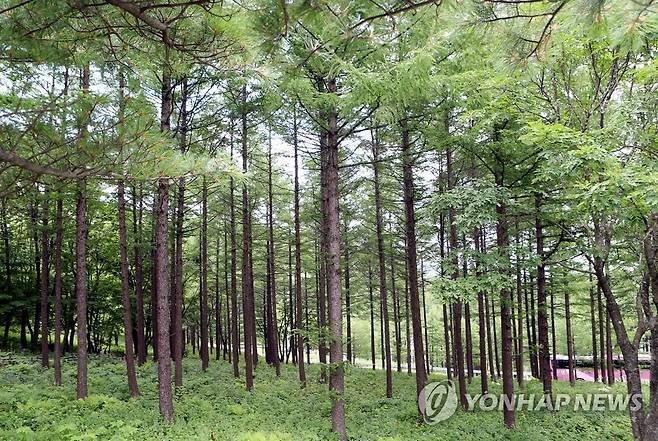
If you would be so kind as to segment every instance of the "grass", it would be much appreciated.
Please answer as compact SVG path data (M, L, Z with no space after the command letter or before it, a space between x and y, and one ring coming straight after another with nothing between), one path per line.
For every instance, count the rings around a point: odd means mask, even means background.
M75 400L75 359L64 358L62 387L52 385L52 371L41 367L37 356L0 352L0 440L198 440L335 440L330 430L330 395L325 384L317 384L318 366L307 367L309 384L303 391L298 386L295 366L282 366L282 376L276 379L273 369L261 363L256 370L255 393L246 393L243 380L233 378L230 365L226 361L211 362L209 370L202 374L197 358L186 358L184 362L184 386L175 393L176 423L165 425L158 413L156 366L151 362L137 369L141 397L133 401L129 398L124 365L120 359L106 356L91 357L89 363L89 397L84 400ZM386 400L383 372L349 367L346 376L346 408L348 433L353 440L557 440L632 440L627 412L575 412L568 410L518 413L516 429L503 429L501 412L459 411L448 420L432 426L417 423L414 378L404 373L394 375L394 397ZM567 383L556 382L555 393L625 392L625 385L615 385L612 389L593 383L580 383L572 390ZM531 380L525 387L525 393L541 393L541 385ZM479 384L474 380L470 391L479 393ZM491 393L498 393L501 385L493 384ZM440 376L433 375L431 380L439 380Z

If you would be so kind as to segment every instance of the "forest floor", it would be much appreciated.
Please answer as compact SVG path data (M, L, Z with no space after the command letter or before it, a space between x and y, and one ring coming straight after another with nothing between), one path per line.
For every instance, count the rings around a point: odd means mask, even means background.
M243 380L233 378L230 363L212 360L207 372L202 374L198 358L185 358L184 386L175 393L176 422L166 426L159 417L156 366L152 361L137 369L141 398L134 400L129 399L124 363L118 357L92 356L89 363L89 398L75 401L75 358L65 357L63 365L62 387L52 385L52 369L41 368L38 356L0 352L0 440L250 440L334 440L330 429L330 395L325 384L318 384L319 366L307 366L308 388L301 390L298 385L295 366L282 366L282 378L275 378L274 370L261 362L256 369L255 393L246 393ZM414 378L404 373L394 373L394 397L386 400L383 371L348 367L346 377L346 409L348 433L353 440L581 440L632 440L627 411L579 412L564 408L557 412L543 411L520 411L517 416L517 428L504 430L500 411L459 411L447 420L431 426L418 423ZM625 384L617 384L610 389L599 384L580 382L573 390L566 382L555 382L555 393L625 393ZM536 381L529 381L523 392L541 394L541 385ZM479 384L475 379L469 389L474 395L479 391ZM501 385L493 383L491 393L498 393ZM433 373L431 381L444 378Z

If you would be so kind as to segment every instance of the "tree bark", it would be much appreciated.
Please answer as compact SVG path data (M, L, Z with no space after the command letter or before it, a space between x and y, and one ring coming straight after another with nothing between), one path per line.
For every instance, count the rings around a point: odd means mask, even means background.
M539 262L537 266L537 294L539 353L540 375L542 381L544 394L547 400L552 400L552 377L549 346L547 304L546 300L546 268L544 262L544 243L543 224L540 215L540 211L542 203L542 195L536 192L535 199L535 228L536 252L539 257Z
M277 377L281 375L280 360L278 350L279 343L278 338L276 289L276 270L275 259L274 236L273 187L272 176L273 172L272 167L272 151L271 128L270 126L268 149L268 230L269 280L269 288L267 304L268 308L267 313L267 336L268 348L270 352L270 362L274 364ZM293 322L291 314L291 326Z
M512 341L510 315L510 305L512 304L511 293L505 286L500 291L500 295L502 354L503 398L509 403L513 403L514 395L514 390L512 372ZM508 254L509 238L507 219L507 208L504 201L498 201L496 206L497 222L496 226L497 244L502 261L500 271L503 276L509 273L509 258ZM507 428L512 428L515 424L515 409L511 406L504 405L503 409L504 423ZM500 179L496 185L501 186Z
M43 196L44 198L42 209L41 251L42 254L41 259L40 302L41 312L41 362L43 367L49 368L49 349L48 345L49 327L49 261L50 257L49 242L48 219L49 215L48 192L46 189Z
M325 210L326 232L326 266L329 330L331 338L330 345L330 389L332 393L332 407L331 411L332 431L337 434L342 441L347 439L344 408L344 378L342 328L342 306L340 252L341 243L340 232L339 205L338 142L338 117L336 108L332 107L327 113L327 135L326 152L323 156L322 166L325 170L325 187L326 201ZM328 79L327 84L327 92L335 95L337 91L337 83L335 79Z
M250 260L251 254L250 250L251 242L251 221L248 191L246 183L242 186L242 277L243 309L244 345L245 370L246 390L253 391L253 369L254 361L253 352L254 348L253 345L255 336L253 335L254 323L253 313L254 309L253 295L252 266ZM247 174L248 168L248 161L247 116L246 109L243 109L241 117L242 131L242 164L243 172ZM247 97L247 93L246 86L243 86L242 93L242 105L246 107Z
M573 335L571 318L570 305L570 300L569 291L565 290L564 298L565 304L565 320L566 328L567 350L568 362L569 376L569 380L571 387L574 387L576 382L576 378L574 358L574 350Z
M307 332L308 328L302 325L301 270L301 237L299 181L299 163L297 115L295 109L293 123L294 170L294 217L295 239L295 285L296 315L295 319L297 331L298 371L300 384L302 388L306 388L306 378L304 362L304 332Z
M427 380L425 368L425 362L419 300L417 266L417 253L415 223L413 167L413 161L411 147L409 140L409 130L403 121L402 128L402 145L403 167L404 196L406 237L406 253L409 276L410 305L412 320L414 351L416 375L416 396L420 397Z
M136 309L137 351L138 363L140 366L146 362L146 350L145 327L144 310L143 287L142 237L143 189L143 184L140 182L139 191L139 203L137 201L136 186L132 187L133 232L134 236L134 260Z
M462 338L462 300L458 298L452 302L453 334L453 352L456 363L455 365L459 388L459 400L462 408L467 409L468 405L466 394L466 379L464 373L464 356ZM458 245L456 218L456 209L451 205L448 210L449 238L449 245L453 270L451 274L451 278L455 283L459 278ZM446 152L446 164L448 191L454 190L455 185L455 180L452 163L452 151L449 146Z
M239 378L239 349L240 345L239 336L238 311L237 280L237 248L236 231L235 208L235 187L233 177L229 177L230 193L230 232L231 254L231 261L230 265L231 271L230 291L231 299L231 341L233 374L235 378ZM230 135L231 139L230 154L232 162L233 160L233 130L231 126Z
M487 357L487 349L486 345L487 331L485 311L485 302L483 290L479 290L477 295L478 313L479 354L479 363L481 383L481 393L484 395L488 393ZM475 263L476 278L481 279L482 273L480 264L481 254L483 251L480 244L480 235L478 229L476 228L473 234L474 245L476 254Z
M61 386L61 335L62 313L62 254L63 232L62 221L63 223L63 203L60 195L56 202L55 249L55 273L54 286L55 304L54 327L55 340L54 345L54 385Z
M78 182L76 213L76 260L75 283L77 314L77 338L78 342L77 361L77 377L76 394L78 399L87 398L87 296L86 283L87 279L86 260L86 240L87 236L86 213L86 180L81 178ZM88 93L90 82L90 71L88 63L82 70L82 93ZM86 130L83 124L79 129L79 137L81 142L86 136Z
M200 332L201 342L200 349L201 367L203 372L207 371L209 360L208 303L208 279L207 275L208 261L208 245L207 241L208 219L208 184L204 175L202 185L202 212L201 235L201 281L200 314L201 328Z
M125 353L129 390L131 397L136 398L139 394L135 368L135 363L133 351L132 323L131 316L130 286L128 263L128 246L127 242L125 198L124 182L121 179L118 183L118 200L119 222L120 267L122 283L122 297L125 347Z

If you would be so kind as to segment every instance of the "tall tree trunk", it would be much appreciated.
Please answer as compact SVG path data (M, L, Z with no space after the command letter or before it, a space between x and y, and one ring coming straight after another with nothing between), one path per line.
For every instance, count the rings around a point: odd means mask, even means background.
M451 344L452 340L448 316L448 308L446 302L442 301L442 316L444 332L445 362L446 371L448 379L452 380L453 375L452 368L452 363ZM445 239L445 216L442 212L439 217L439 230L438 234L439 238L440 264L440 275L443 279L446 269L444 265L445 261L445 250L446 246Z
M229 282L229 254L228 249L229 239L227 223L225 217L224 222L224 268L224 275L225 307L225 340L223 358L227 359L228 356L228 361L232 363L232 346L231 341L232 337L231 314L230 309L231 311L231 292Z
M4 248L4 259L5 273L4 288L7 295L12 295L12 280L11 249L9 228L7 218L7 198L2 198L0 209L2 218L2 232ZM16 311L12 308L8 308L5 317L5 325L3 337L3 346L6 350L10 350L9 343L9 333L13 315Z
M592 282L592 278L591 267L590 265L589 278L589 288L590 310L591 333L592 345L593 370L594 374L594 381L597 382L599 381L599 363L598 358L597 335L596 321L595 310L596 300L594 294L594 288Z
M503 397L500 397L509 403L513 403L514 395L513 397L514 389L512 373L512 341L510 315L511 295L509 288L503 287L500 292L502 359ZM496 229L498 250L502 260L500 272L504 276L509 273L509 258L508 253L509 241L509 237L507 221L507 208L504 201L498 201L496 208L497 220ZM511 428L515 425L515 411L513 406L503 405L504 422L506 427ZM502 179L497 177L497 186L502 187Z
M224 349L224 355L226 350L223 338L223 333L221 299L222 299L220 291L220 243L219 236L217 234L215 246L215 338L216 344L215 359L219 360L222 346Z
M250 249L251 245L251 220L247 184L245 183L242 188L242 272L243 314L244 344L245 371L246 387L248 391L253 391L254 339L253 331L254 327L254 306L253 295L252 266L250 261L251 253ZM241 117L242 131L242 162L243 172L247 174L248 168L248 160L247 117L246 108L243 108ZM247 97L247 93L246 86L243 86L242 93L242 105L246 107Z
M470 303L467 299L464 306L465 330L466 348L467 383L470 384L474 375L473 364L473 348L472 337L471 322ZM467 277L468 262L465 254L462 259L463 273L463 277ZM467 248L466 238L463 235L462 242L462 248L465 252Z
M134 233L134 259L136 310L136 323L137 355L139 365L145 364L147 355L146 350L145 328L143 287L142 237L143 189L143 184L140 182L139 191L139 197L137 197L137 191L135 186L132 187L133 235Z
M531 337L529 340L529 344L530 350L529 354L532 373L535 378L539 377L538 373L539 369L538 355L537 350L537 325L536 320L537 314L535 304L535 298L533 286L534 286L534 281L531 273L530 278L529 288L530 304L530 308L527 312L530 317L531 329Z
M481 393L484 395L488 393L487 357L487 350L486 345L487 331L485 311L485 302L483 290L479 290L477 295L478 313L479 354L479 363L481 382ZM482 249L480 242L480 235L478 229L475 229L473 234L474 246L476 255L475 260L475 266L476 278L479 279L482 277L482 273L480 264Z
M236 231L235 208L235 187L233 177L229 177L230 193L230 232L231 254L230 270L231 272L230 291L231 299L231 342L233 374L235 378L239 378L239 349L240 345L239 336L238 309L237 282L237 248ZM230 153L231 159L233 162L233 130L231 126L230 135L231 140Z
M44 199L42 209L41 254L42 252L41 261L40 300L41 314L41 362L43 367L49 368L49 349L48 345L49 327L49 258L50 260L48 221L49 214L48 193L47 188L43 195Z
M544 262L544 243L543 224L540 215L540 211L542 203L542 195L536 192L535 199L535 228L536 252L540 259L537 268L537 299L538 315L537 319L538 323L539 353L540 375L542 381L544 394L547 400L550 400L552 395L552 376L550 359L548 329L548 319L546 299L546 268Z
M330 389L332 393L332 431L338 434L341 441L348 439L345 425L344 402L344 376L342 330L342 308L340 252L341 241L340 237L338 169L338 117L336 108L331 108L328 113L328 127L326 151L322 165L325 170L326 200L325 210L326 230L327 234L326 241L327 284L329 327L331 337L330 346ZM330 79L327 83L327 92L335 95L337 91L337 83L335 79Z
M174 420L171 380L171 362L170 331L169 282L168 239L169 179L163 177L158 180L158 194L156 207L155 244L155 259L154 263L156 268L155 279L156 283L157 327L158 380L159 388L159 397L160 413L168 423ZM161 126L161 132L167 135L170 131L170 121L173 105L173 88L169 74L165 72L162 79Z
M35 295L37 300L34 304L34 326L30 328L29 320L26 320L27 326L30 333L30 350L34 353L37 349L37 345L39 337L41 312L41 298L40 294L41 290L41 257L38 221L38 200L34 200L30 202L30 225L34 254L35 286ZM36 193L39 193L37 187Z
M174 332L172 348L175 371L174 375L176 388L183 386L183 369L182 365L183 347L182 322L183 296L183 247L184 239L183 235L184 227L185 195L185 178L178 178L177 206L176 210L175 253L173 303L172 315L173 329Z
M402 148L405 216L406 234L406 255L409 275L410 305L412 320L414 351L416 375L416 396L420 397L426 382L425 362L419 299L417 269L417 249L416 242L414 196L413 168L413 161L408 129L406 123L402 123Z
M87 295L86 284L87 280L86 257L87 222L86 217L86 180L81 178L78 182L76 213L76 258L75 283L77 314L77 338L78 342L77 361L77 377L76 394L78 399L87 398ZM90 70L88 64L83 67L82 74L82 93L88 93L90 82ZM86 136L86 124L81 124L79 128L79 139L81 143Z
M376 356L375 343L374 314L373 291L373 282L372 265L370 259L368 262L368 283L369 299L370 321L370 345L371 353L372 369L375 370L376 368Z
M349 245L347 239L348 236L347 231L347 222L345 225L345 238L344 242L345 248L344 254L345 262L345 299L346 321L346 329L347 337L346 335L347 351L346 356L349 363L353 361L352 335L351 326L351 309L350 286L350 265Z
M306 383L306 378L304 362L304 333L308 331L308 323L302 327L301 270L301 241L299 179L299 163L297 115L295 108L293 123L294 168L294 215L295 237L295 288L296 310L295 325L297 333L298 367L299 379L301 387L305 389ZM307 307L306 311L308 315Z
M157 286L157 326L158 334L157 339L159 396L160 412L166 421L170 422L174 419L171 381L171 360L169 332L170 327L168 256L167 244L168 240L167 228L168 224L168 196L169 184L167 178L161 178L158 182L158 193L156 215L156 250L157 270L156 274ZM168 83L164 84L163 89L169 89ZM163 113L166 105L163 101Z
M568 362L569 378L570 386L575 387L576 377L574 359L574 352L573 335L571 318L570 307L570 300L569 291L565 290L564 298L565 304L565 318L566 328L567 350Z
M615 380L614 367L613 354L612 335L612 331L611 327L609 306L607 302L605 307L606 315L606 355L607 375L608 385L614 384Z
M208 309L208 279L207 275L208 261L208 243L207 239L208 221L208 184L204 175L202 185L202 213L201 236L201 285L200 314L201 328L200 332L201 342L200 349L201 367L204 372L208 369L209 357Z
M278 352L278 337L277 314L276 287L276 270L275 259L274 236L273 188L272 175L273 174L272 165L273 160L272 151L271 126L268 135L268 216L268 231L269 243L268 247L269 263L269 290L268 295L267 332L270 355L270 362L274 364L277 377L281 375L280 360ZM291 324L293 323L291 315Z
M393 254L393 249L391 249L391 285L393 305L394 334L395 338L397 372L401 372L401 321L399 305L398 292L396 287L395 268Z
M423 326L424 328L425 342L426 370L429 374L431 371L430 354L429 345L429 339L427 319L427 311L426 304L424 267L424 263L421 258L421 289L423 313Z
M62 314L62 254L63 232L62 221L63 223L63 202L60 195L57 200L56 206L55 245L55 273L54 286L55 304L54 327L55 340L54 345L54 385L61 386L61 336Z
M600 355L600 367L601 377L602 383L607 384L607 372L608 372L606 364L607 359L606 354L605 348L604 325L604 315L603 308L602 295L600 287L597 282L597 294L598 316L599 335Z
M135 369L135 363L133 351L132 326L131 314L130 285L128 263L128 247L127 240L124 187L124 183L122 179L118 183L118 200L119 222L119 234L120 264L122 284L122 296L125 350L125 354L129 389L131 397L136 398L139 394Z
M455 365L459 388L459 398L461 406L465 409L468 407L466 383L464 372L464 356L462 338L462 303L461 299L456 299L452 304L453 332L454 355L456 363ZM456 282L459 277L458 246L457 237L456 212L454 207L450 206L448 213L449 235L449 245L453 270L451 274L451 279ZM455 189L455 178L453 173L452 158L452 151L449 146L446 151L447 177L448 191Z
M386 282L386 269L384 248L383 231L382 208L380 182L380 166L379 161L380 145L377 131L375 130L372 135L372 145L374 180L374 188L376 216L376 229L379 269L379 282L382 330L381 335L383 343L383 348L382 355L385 361L386 379L386 398L392 398L392 369L388 304L388 296Z
M521 266L522 266L521 259L519 255L519 237L520 233L517 220L516 225L516 247L517 249L515 258L516 274L516 296L517 306L516 311L517 317L517 323L516 327L517 335L517 340L516 344L517 348L516 359L515 358L517 381L519 388L523 388L524 384L523 348L523 306L524 292L523 288ZM532 348L529 352L532 358ZM529 348L531 342L529 340Z
M405 330L406 356L407 372L410 376L411 372L411 349L410 328L409 305L409 297L408 274L408 270L405 266L405 278L404 276L405 284ZM422 361L425 363L425 360Z

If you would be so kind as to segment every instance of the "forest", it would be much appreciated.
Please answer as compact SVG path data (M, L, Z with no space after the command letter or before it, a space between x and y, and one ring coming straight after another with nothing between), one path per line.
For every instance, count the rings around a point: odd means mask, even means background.
M658 441L658 0L0 0L0 440L576 440Z

